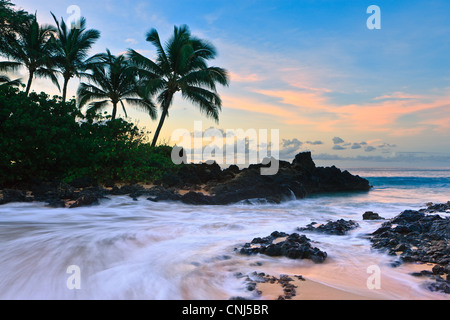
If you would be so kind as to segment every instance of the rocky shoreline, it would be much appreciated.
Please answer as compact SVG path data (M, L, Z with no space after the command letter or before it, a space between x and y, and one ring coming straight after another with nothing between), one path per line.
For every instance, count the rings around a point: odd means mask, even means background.
M2 189L0 193L0 205L12 202L30 202L35 201L47 203L51 207L63 207L72 208L98 204L98 200L117 195L127 195L135 199L145 195L149 201L179 201L187 204L198 205L225 205L253 199L274 203L279 203L287 199L297 198L301 199L311 194L333 192L369 191L371 187L367 180L334 167L317 167L313 161L310 152L299 153L292 162L280 161L279 173L272 176L261 176L261 168L271 165L255 164L241 170L236 166L231 166L223 171L217 163L209 163L182 165L176 175L167 174L152 186L137 184L118 186L112 182L104 185L99 185L89 177L78 178L68 183L59 181L49 182L38 181Z
M279 294L277 300L290 300L298 294L296 290L298 287L297 282L303 282L307 280L301 275L295 275L291 276L282 274L278 277L261 272L255 272L245 275L239 272L235 273L235 278L243 278L246 284L246 288L248 292L252 294L253 297L258 298L264 293L258 288L263 284L269 284L279 286L281 290L281 294ZM235 297L231 297L230 300L245 300L250 299L246 297L239 296Z
M391 267L397 267L404 263L433 264L432 270L411 273L411 276L425 277L429 280L424 284L429 291L450 294L450 216L442 217L437 213L450 214L450 201L445 204L429 204L428 207L417 211L407 210L389 220L384 219L376 213L370 211L363 214L363 220L385 220L381 227L372 233L367 235L373 249L397 258ZM256 238L234 250L240 254L249 255L263 254L273 257L286 257L292 259L310 259L316 263L323 263L328 256L326 252L312 246L312 241L304 235L296 233L291 234L275 231L270 235L263 238ZM317 232L327 234L331 236L341 236L361 226L353 220L340 219L336 221L330 221L325 224L312 223L304 227L297 227L297 231ZM279 283L283 287L287 282L263 274L256 277L261 281L256 281L247 277L249 283L263 282ZM278 299L290 299L295 293L295 288L289 286L288 294ZM254 275L258 275L255 271Z
M254 165L241 170L235 166L223 170L216 164L198 164L184 165L176 176L167 176L155 185L118 185L111 183L100 186L87 177L74 180L69 183L57 182L39 182L20 187L6 188L0 191L0 205L13 202L42 202L53 208L74 208L99 204L99 200L114 196L128 196L135 200L144 196L149 202L174 201L192 205L222 205L257 199L262 202L279 203L285 200L300 199L312 194L334 192L366 192L372 189L367 180L334 167L324 168L315 166L310 152L298 154L292 163L281 162L278 174L271 176L261 176L260 169L266 165ZM450 202L443 204L427 204L426 208L415 211L407 209L392 219L386 219L371 211L365 212L361 220L378 220L383 224L376 230L367 236L373 249L395 257L394 267L407 263L433 264L432 271L426 270L410 274L413 276L426 278L428 290L450 294ZM316 263L322 263L327 259L328 253L312 245L314 243L301 232L317 232L335 236L342 236L361 226L356 221L339 219L322 224L314 222L296 229L299 233L289 234L277 231L264 238L256 238L234 250L239 254L250 255L264 254L273 257L286 257L292 259L310 259ZM295 287L291 286L288 278L275 278L260 274L260 283L277 283L288 289L281 298L288 299L295 294Z
M443 292L450 295L450 216L442 217L439 213L450 213L450 201L445 204L431 204L426 208L417 211L407 210L390 220L382 224L382 226L370 235L370 240L373 248L387 253L398 258L393 265L394 267L404 263L430 263L435 265L430 272L426 270L411 274L414 276L430 278L431 282L427 286L429 290Z

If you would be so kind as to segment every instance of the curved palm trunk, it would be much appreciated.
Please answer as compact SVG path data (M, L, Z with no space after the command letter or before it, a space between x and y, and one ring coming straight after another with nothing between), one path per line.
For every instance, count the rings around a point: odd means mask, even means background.
M168 106L166 109L165 107L161 116L161 118L156 131L154 135L154 136L151 147L155 147L161 130L163 126L165 120L168 114Z
M114 103L113 101L113 109L112 116L111 120L115 120L117 112L117 103Z
M175 93L176 92L171 92L169 91L166 95L162 106L163 108L163 112L159 123L152 142L152 147L155 147L165 120L166 119L168 114L168 110L172 102L173 97Z
M34 76L34 72L32 71L29 72L29 77L25 93L26 95L27 96L28 96L31 88L32 81Z
M70 79L65 77L64 80L64 85L63 87L62 100L64 104L66 101L67 95L67 91L68 83Z

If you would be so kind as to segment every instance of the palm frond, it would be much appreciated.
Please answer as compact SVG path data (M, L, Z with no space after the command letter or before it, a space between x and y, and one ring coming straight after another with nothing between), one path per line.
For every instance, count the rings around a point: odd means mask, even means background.
M128 117L126 109L124 104L122 100L120 100L120 103L122 107L122 109L124 113L126 118Z
M214 45L208 41L195 37L191 37L190 40L191 44L193 47L195 56L200 57L206 60L210 60L215 58L217 54L217 51Z
M218 122L219 120L219 114L221 110L221 101L218 95L214 93L200 88L193 87L189 87L182 91L183 98L190 101L199 108L200 112L204 114L208 117Z
M21 85L22 84L21 79L11 80L10 79L10 78L5 75L0 75L0 86L13 86L17 87Z
M110 101L108 100L101 100L103 101L99 101L93 102L88 105L88 109L87 112L92 113L97 113L105 108L109 105Z
M156 48L158 55L157 61L158 61L162 69L166 72L169 70L170 66L169 60L163 47L160 40L159 34L156 29L152 29L147 33L146 37L146 41L151 42Z
M5 72L11 72L18 71L22 65L20 62L8 61L1 61L0 64L0 71Z
M90 101L98 99L102 99L109 98L108 93L100 88L97 87L91 84L81 83L77 91L77 95L79 99L78 103L80 109L83 107Z
M144 56L136 51L132 49L129 49L127 54L129 59L133 66L137 68L138 70L142 72L146 72L145 74L149 76L149 78L153 77L162 76L164 75L164 71L154 62L150 59Z
M216 83L226 86L230 85L229 84L229 78L228 73L225 69L216 67L209 67L204 69L192 71L184 76L179 80L180 85L183 86L187 85L190 86L204 86L212 90L216 91Z
M157 118L157 108L155 104L151 101L147 99L137 98L126 98L125 101L129 104L144 112L148 113L152 120L156 120Z
M56 77L57 72L54 70L46 68L40 68L35 71L35 75L38 77L45 78L49 78L56 87L57 85L58 90L60 90L60 87L57 76Z

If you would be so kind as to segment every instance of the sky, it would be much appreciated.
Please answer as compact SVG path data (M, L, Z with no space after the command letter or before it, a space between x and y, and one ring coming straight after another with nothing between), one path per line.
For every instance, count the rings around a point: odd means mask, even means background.
M311 151L318 166L334 164L344 167L450 167L450 19L450 0L407 1L365 0L148 0L108 0L104 1L70 0L51 1L45 0L13 0L17 7L37 13L40 23L53 23L50 12L68 20L72 14L66 10L72 5L76 5L87 20L87 26L101 31L101 38L92 49L92 55L109 49L116 55L132 48L151 58L156 55L152 45L145 41L145 34L155 27L163 40L169 38L174 26L187 24L194 35L208 40L216 46L219 56L209 64L228 69L231 81L229 87L219 87L218 91L224 103L219 124L207 119L193 106L177 96L160 138L170 143L171 134L182 127L193 133L195 121L202 121L202 128L272 130L279 129L280 157L289 161L300 151ZM150 131L154 131L158 123L142 112L129 112L130 119ZM380 8L380 29L369 29L367 23L371 21L373 12L366 12L371 4ZM57 94L57 90L49 80L37 80L32 89ZM79 81L72 80L69 94L75 95Z

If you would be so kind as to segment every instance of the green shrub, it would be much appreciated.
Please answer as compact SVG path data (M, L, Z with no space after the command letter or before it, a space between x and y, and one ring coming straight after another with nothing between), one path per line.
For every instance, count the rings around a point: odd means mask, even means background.
M51 98L44 93L38 94L33 93L28 97L16 89L4 86L0 91L0 181L2 185L23 182L28 183L38 180L62 180L68 182L81 177L88 177L101 183L106 181L127 182L143 182L150 183L161 178L166 173L175 173L177 168L170 159L171 148L167 146L153 148L146 142L145 133L132 123L119 119L111 120L100 115L89 114L85 116L80 113L74 100L62 104L59 97Z

